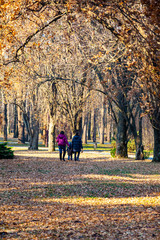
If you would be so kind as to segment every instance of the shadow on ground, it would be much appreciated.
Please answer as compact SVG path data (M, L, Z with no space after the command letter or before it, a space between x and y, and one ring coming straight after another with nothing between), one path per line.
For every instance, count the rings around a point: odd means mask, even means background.
M5 239L81 239L92 239L145 239L149 240L154 239L158 239L159 229L159 206L158 199L160 187L159 176L160 165L149 161L137 161L130 159L125 159L115 160L97 155L94 156L90 155L82 154L80 162L69 161L61 162L58 158L58 153L53 154L30 152L28 156L22 155L22 152L16 152L16 158L12 160L0 160L0 179L1 187L0 194L1 207L0 238Z

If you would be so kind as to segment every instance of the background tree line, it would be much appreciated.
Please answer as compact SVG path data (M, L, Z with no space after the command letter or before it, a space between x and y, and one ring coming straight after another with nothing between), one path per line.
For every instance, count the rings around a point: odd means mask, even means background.
M2 51L1 62L1 90L5 105L7 101L14 105L18 113L19 135L22 135L23 124L25 124L31 149L37 149L37 142L40 125L46 121L49 125L49 146L53 146L55 135L55 126L65 122L70 128L71 134L76 129L84 130L91 109L97 113L96 106L101 110L101 121L104 126L104 115L106 105L109 110L109 114L116 128L117 156L127 156L127 142L131 135L134 137L137 152L143 143L142 136L142 117L147 115L153 128L154 136L154 156L153 161L160 161L160 89L159 66L159 19L157 10L159 6L158 1L118 1L55 1L26 1L22 0L13 5L9 0L5 2L1 0L1 18L3 22L1 29L2 42L1 47ZM100 92L103 96L102 100L98 101ZM8 122L4 114L4 124ZM93 127L96 120L93 116ZM102 137L104 131L101 127ZM45 120L41 121L46 115Z

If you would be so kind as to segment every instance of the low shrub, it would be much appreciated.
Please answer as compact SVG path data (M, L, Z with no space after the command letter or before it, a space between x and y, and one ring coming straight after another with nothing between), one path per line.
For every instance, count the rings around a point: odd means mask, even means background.
M116 140L112 140L111 143L112 147L115 148L116 148Z
M116 140L114 139L113 138L111 142L112 148L110 151L111 158L112 156L113 158L116 157Z
M0 159L13 159L14 157L14 153L11 149L10 147L7 147L7 143L1 143L0 146Z
M113 158L116 157L116 148L112 148L110 151L110 154Z

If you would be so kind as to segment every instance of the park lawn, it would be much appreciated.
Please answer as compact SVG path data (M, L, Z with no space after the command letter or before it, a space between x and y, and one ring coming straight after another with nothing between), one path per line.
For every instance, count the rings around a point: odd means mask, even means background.
M29 143L22 144L18 144L18 139L16 138L9 137L11 138L8 138L7 144L10 148L11 146L13 150L17 150L18 146L20 151L22 148L23 150L29 147ZM112 148L113 147L111 143L104 142L106 143L104 144L102 144L98 143L96 149L98 151L110 151ZM83 149L88 151L92 150L91 151L95 150L94 145L94 143L90 141L89 140L87 144L83 144ZM38 146L41 147L45 148L45 146L46 145L42 144L42 140L40 140ZM0 143L4 143L3 138L4 137L0 136ZM56 149L58 149L58 146L56 146ZM71 142L71 140L68 141ZM46 149L47 151L47 148Z
M151 162L150 160L138 161L131 159L111 159L102 154L96 153L82 153L80 157L80 162L69 161L61 162L58 158L58 152L53 153L49 153L45 151L24 151L15 151L15 159L11 160L0 160L0 218L0 239L51 239L78 239L93 239L123 240L121 239L143 240L159 239L160 231L160 164Z

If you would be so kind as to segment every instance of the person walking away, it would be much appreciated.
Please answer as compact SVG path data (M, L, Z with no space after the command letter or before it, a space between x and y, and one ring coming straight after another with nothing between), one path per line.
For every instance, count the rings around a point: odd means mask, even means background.
M60 160L61 160L65 161L66 147L66 145L70 146L69 145L66 135L65 137L64 131L61 131L56 140L56 141L58 144L59 152ZM62 156L62 152L63 154L63 159Z
M72 150L74 154L74 159L75 161L79 161L79 157L80 155L81 149L83 149L81 137L79 136L79 132L77 131L75 136L73 137L72 142Z

